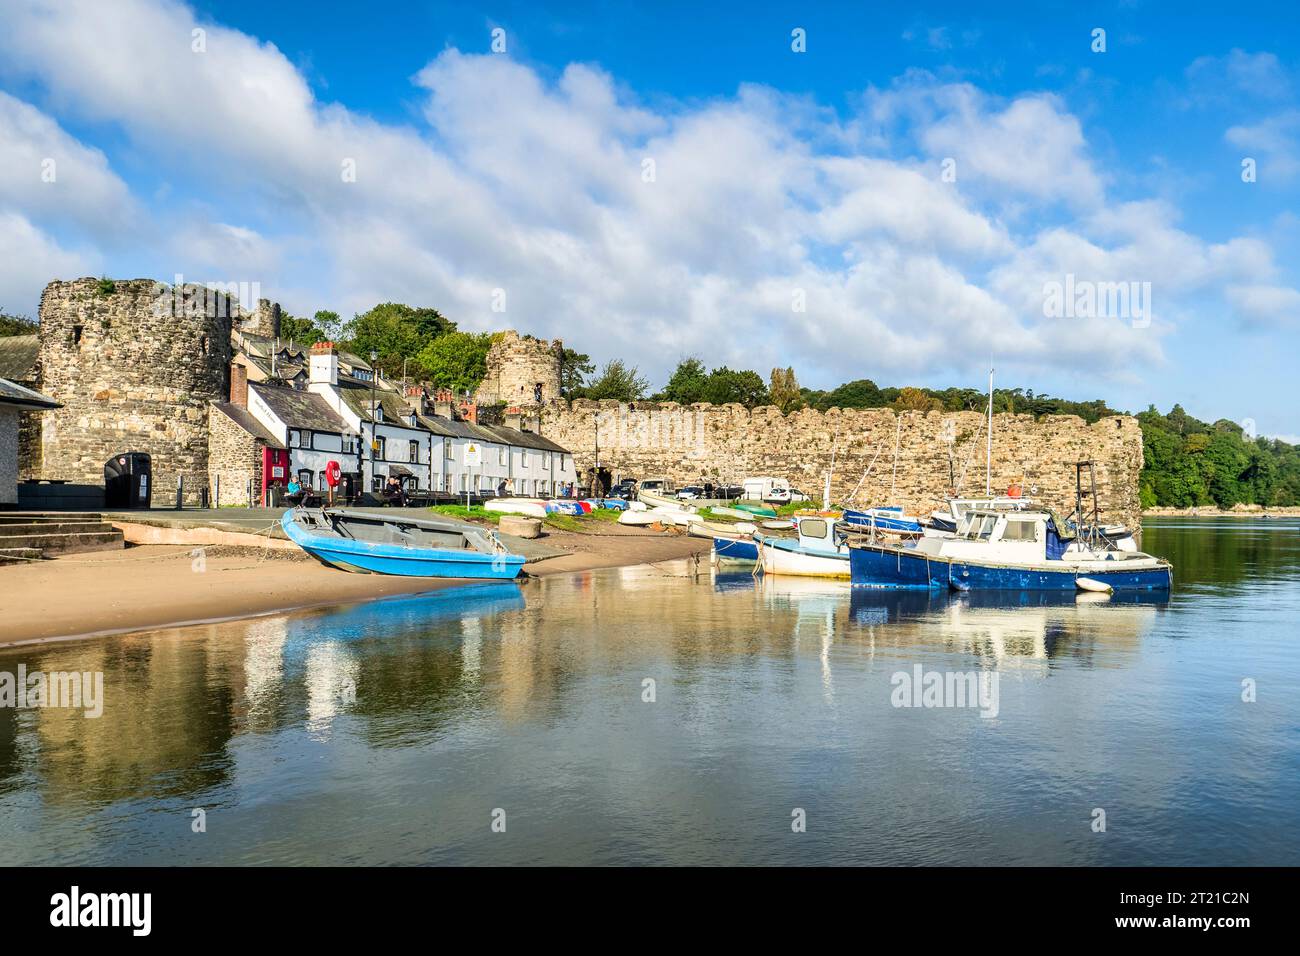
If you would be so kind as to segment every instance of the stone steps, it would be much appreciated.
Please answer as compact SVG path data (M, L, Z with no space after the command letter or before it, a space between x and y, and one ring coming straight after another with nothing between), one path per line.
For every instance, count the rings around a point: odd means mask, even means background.
M104 520L102 514L97 512L67 513L6 512L0 515L0 555L9 555L11 559L0 563L28 563L25 559L56 554L70 554L121 549L125 546L123 533Z
M13 564L18 565L31 563L32 560L42 558L42 553L38 548L7 548L0 551L0 566Z
M70 554L109 550L121 550L124 546L124 539L121 531L110 531L61 533L56 532L7 536L0 533L0 551L18 548L37 549L44 555L55 554Z

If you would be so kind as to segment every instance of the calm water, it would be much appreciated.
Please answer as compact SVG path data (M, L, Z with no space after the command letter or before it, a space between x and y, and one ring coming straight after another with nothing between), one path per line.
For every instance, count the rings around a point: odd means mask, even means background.
M1176 563L1176 587L1171 599L1151 602L851 594L846 586L704 572L693 578L686 563L467 589L337 609L0 653L0 671L103 671L106 705L99 720L66 711L0 709L0 834L6 863L365 863L1300 864L1300 531L1295 520L1248 523L1169 520L1147 525L1145 546ZM926 670L997 673L998 715L989 719L973 708L894 708L892 675L918 664ZM1106 833L1091 832L1094 807L1106 810ZM806 811L807 832L792 833L792 809ZM193 809L206 810L206 833L191 832ZM1245 678L1257 681L1257 702L1241 701ZM490 829L495 809L505 812L506 832ZM644 680L653 679L656 701L642 701Z

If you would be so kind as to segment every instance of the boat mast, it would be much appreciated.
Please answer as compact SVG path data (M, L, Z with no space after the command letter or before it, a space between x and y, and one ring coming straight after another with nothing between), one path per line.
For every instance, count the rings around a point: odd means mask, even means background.
M991 368L989 374L988 422L986 441L986 497L991 497L991 455L993 408L993 383L994 369Z

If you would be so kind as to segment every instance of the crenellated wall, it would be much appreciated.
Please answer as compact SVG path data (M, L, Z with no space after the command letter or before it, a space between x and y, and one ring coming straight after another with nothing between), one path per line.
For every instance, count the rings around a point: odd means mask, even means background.
M893 504L926 514L945 499L954 485L967 496L985 493L985 417L978 412L894 412L888 409L802 411L784 415L774 407L656 404L579 401L550 404L543 410L542 434L572 450L580 474L593 465L598 443L600 464L619 477L665 477L680 485L705 479L732 484L753 476L784 477L819 503L824 476L835 459L831 498L844 501L871 465L856 498L862 504ZM1075 461L1095 460L1099 500L1104 518L1137 525L1140 519L1138 485L1143 459L1141 431L1135 418L1113 416L1090 425L1075 416L994 415L991 488L1001 494L1014 482L1023 482L1026 494L1064 514L1075 508Z
M141 451L151 454L155 497L174 495L178 475L195 495L207 483L209 404L228 397L232 323L240 314L237 301L200 286L171 287L145 279L115 281L86 278L51 282L43 292L40 308L40 390L64 406L43 414L41 422L41 476L101 485L105 461L118 452Z

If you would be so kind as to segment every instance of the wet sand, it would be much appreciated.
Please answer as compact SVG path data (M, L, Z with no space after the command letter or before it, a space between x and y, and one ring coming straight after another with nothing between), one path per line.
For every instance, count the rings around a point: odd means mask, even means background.
M463 583L453 579L422 579L348 573L323 566L301 552L242 547L140 546L123 550L58 557L20 566L0 567L0 646L148 629L261 615L285 610L344 603L399 594L418 593ZM556 531L543 540L570 553L526 565L527 575L558 574L604 567L658 562L709 550L708 540L671 534L589 535Z

